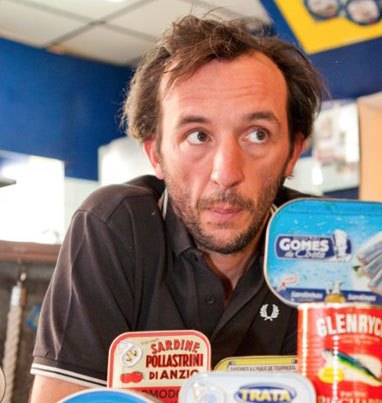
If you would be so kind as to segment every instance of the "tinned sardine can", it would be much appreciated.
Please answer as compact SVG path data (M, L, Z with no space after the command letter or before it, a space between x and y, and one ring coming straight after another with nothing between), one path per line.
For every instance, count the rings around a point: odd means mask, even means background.
M382 403L382 306L359 303L307 303L298 305L298 340L297 345L298 371L312 382L316 391L317 403Z

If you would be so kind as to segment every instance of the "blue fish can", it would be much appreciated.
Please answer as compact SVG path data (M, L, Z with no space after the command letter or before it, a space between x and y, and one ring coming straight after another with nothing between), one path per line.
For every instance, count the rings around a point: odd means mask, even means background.
M316 391L318 403L357 402L371 403L382 402L382 306L359 303L305 303L298 306L298 371L312 382Z

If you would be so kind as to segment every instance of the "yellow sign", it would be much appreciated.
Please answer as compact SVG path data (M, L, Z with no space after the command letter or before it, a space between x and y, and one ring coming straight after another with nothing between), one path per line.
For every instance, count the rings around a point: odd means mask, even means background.
M313 17L309 12L305 5L303 0L274 0L295 35L302 46L307 53L315 53L349 45L355 43L382 37L382 21L377 22L369 25L360 25L352 21L341 14L333 18L320 20Z

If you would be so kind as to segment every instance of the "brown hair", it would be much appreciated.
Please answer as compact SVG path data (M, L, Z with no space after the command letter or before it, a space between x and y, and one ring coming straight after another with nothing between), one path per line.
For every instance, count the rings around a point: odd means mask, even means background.
M264 54L276 64L285 78L288 90L287 101L287 111L289 131L292 145L295 132L300 132L306 137L310 136L315 115L321 106L323 90L323 85L319 75L301 51L297 47L274 36L267 36L262 33L253 34L249 31L247 22L243 20L221 21L213 19L203 19L188 15L173 23L172 28L165 32L163 36L159 41L145 56L140 63L130 84L129 93L125 102L123 114L123 121L128 127L128 134L142 142L149 138L158 134L160 119L160 93L159 88L161 80L164 74L168 74L168 86L172 85L177 79L189 77L201 67L215 59L232 60L244 55L255 51Z

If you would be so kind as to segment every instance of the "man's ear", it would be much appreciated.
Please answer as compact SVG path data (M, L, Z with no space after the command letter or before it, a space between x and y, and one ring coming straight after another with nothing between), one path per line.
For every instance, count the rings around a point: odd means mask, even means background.
M286 177L290 176L293 172L296 163L300 156L301 152L302 151L305 139L304 135L299 132L294 134L294 144L293 149L288 162L285 173L285 177Z
M164 179L164 177L160 163L160 156L158 155L157 144L155 138L153 139L149 139L145 140L143 144L145 152L149 159L155 171L156 176L160 179Z

